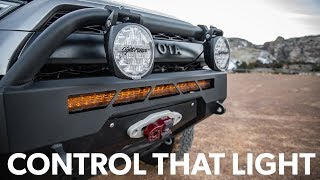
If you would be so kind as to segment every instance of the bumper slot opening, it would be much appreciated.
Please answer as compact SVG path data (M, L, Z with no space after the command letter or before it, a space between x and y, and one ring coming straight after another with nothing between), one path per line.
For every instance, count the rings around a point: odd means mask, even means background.
M198 84L201 88L203 90L211 89L215 87L214 84L214 79L206 79L204 80L198 80Z

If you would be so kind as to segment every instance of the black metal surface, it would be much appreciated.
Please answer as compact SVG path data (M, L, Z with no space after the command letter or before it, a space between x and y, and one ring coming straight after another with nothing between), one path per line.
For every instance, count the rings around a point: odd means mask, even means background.
M7 124L6 120L5 111L4 97L3 91L5 90L2 88L0 88L0 138L1 142L0 149L0 153L3 152L9 152L9 146L7 134Z
M32 81L35 76L47 61L48 57L53 53L70 34L82 27L90 25L100 24L104 24L106 22L107 16L111 13L107 10L99 9L86 9L78 10L68 14L54 22L51 26L41 33L18 59L16 63L11 67L7 73L0 82L0 86L8 86L21 85Z
M77 33L69 36L63 43L51 56L48 63L57 64L98 64L107 62L106 54L104 48L104 42L103 35L97 34L85 34ZM180 41L160 40L155 40L155 62L168 63L166 62L177 63L187 63L193 61L203 50L202 44L187 42ZM165 53L161 53L158 49L160 44L166 46ZM180 49L180 54L176 54L174 50L176 47ZM197 61L204 61L203 55ZM173 48L171 53L170 48Z
M112 154L120 151L125 147L131 144L137 143L144 140L145 138L134 139L129 137L127 134L127 129L133 124L145 118L150 114L167 110L178 112L183 115L182 120L175 126L170 130L174 131L191 120L196 118L197 114L196 100L188 102L162 108L140 113L138 112L135 114L117 118L113 118L107 121L103 126L97 133L90 136L85 137L85 140L75 139L64 143L64 147L67 152L91 152L102 151L108 154ZM110 125L112 122L114 125L111 129ZM195 105L191 106L192 102Z
M210 70L205 70L201 71L183 72L158 74L152 74L140 80L126 80L113 77L87 78L76 79L54 80L37 82L25 87L6 88L4 95L7 128L11 151L24 151L92 134L98 132L108 120L116 117L125 116L141 111L146 111L169 106L200 98L206 103L214 102L218 100L224 100L226 97L226 73L212 71ZM67 106L67 98L69 95L116 90L118 94L122 89L147 86L154 87L159 84L175 83L203 79L211 79L214 78L217 85L215 88L188 94L184 94L155 100L147 100L132 104L114 107L109 105L107 108L73 114L69 114Z

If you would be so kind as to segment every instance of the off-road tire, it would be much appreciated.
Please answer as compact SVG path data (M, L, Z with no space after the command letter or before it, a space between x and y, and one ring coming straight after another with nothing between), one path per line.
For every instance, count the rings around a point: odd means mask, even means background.
M192 145L194 134L194 128L193 126L176 135L172 140L172 144L168 145L164 143L157 148L153 153L176 153L176 157L178 161L179 160L182 158L183 158L184 153L188 153ZM152 153L149 154L143 157L141 157L141 161L147 164L155 166L159 163L158 162L157 158L152 158Z

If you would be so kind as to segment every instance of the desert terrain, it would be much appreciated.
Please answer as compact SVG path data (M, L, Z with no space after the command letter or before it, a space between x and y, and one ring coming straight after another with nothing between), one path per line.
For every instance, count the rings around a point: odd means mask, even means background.
M237 178L244 179L320 179L320 88L320 76L312 75L283 75L261 74L228 74L228 97L224 104L227 108L227 112L221 116L213 115L195 126L195 136L192 147L190 151L191 167L195 160L197 153L225 153L227 157L221 160L221 170L219 176L208 176L203 173L199 173L195 176L183 176L183 168L178 168L178 175L174 176L169 176L169 170L165 168L165 175L161 176L157 176L157 169L141 163L140 169L147 169L147 176L132 176L132 172L125 176L116 176L112 175L95 177L96 180L111 179L221 179L235 179L236 177L232 175L232 153L239 153L239 167L245 169L246 167L246 154L249 153L256 155L267 152L276 156L280 153L286 153L286 158L290 159L290 153L305 153L309 152L316 153L317 159L311 159L311 176L301 176L304 172L304 166L303 161L299 161L299 176L287 176L292 173L289 167L285 169L285 176L281 176L277 175L278 171L273 176L264 176L260 175L254 170L252 176L240 176ZM213 172L213 163L208 162Z

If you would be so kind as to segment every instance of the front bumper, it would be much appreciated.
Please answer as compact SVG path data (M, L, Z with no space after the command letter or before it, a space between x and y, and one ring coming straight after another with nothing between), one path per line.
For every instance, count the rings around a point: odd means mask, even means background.
M227 96L226 92L227 86L227 74L224 72L218 72L210 70L200 70L200 71L165 73L153 74L141 80L126 80L113 77L70 79L35 82L30 85L11 88L9 87L2 89L0 96L1 103L0 108L3 112L0 121L1 124L5 124L6 129L3 129L5 133L1 133L1 142L8 142L1 146L1 153L23 152L52 145L83 137L101 134L101 131L109 131L109 129L104 129L112 122L117 122L117 120L126 117L130 117L132 124L142 119L148 114L172 107L179 104L188 103L192 102L196 103L195 117L187 117L185 121L181 121L178 127L174 129L174 134L195 123L215 112L216 105L216 101L223 102ZM142 102L114 107L109 105L108 107L101 109L73 114L69 114L67 104L67 98L71 95L115 90L118 94L122 89L149 86L153 88L157 85L171 83L176 84L180 82L202 80L204 79L214 79L214 88L187 94L182 93L179 95L152 100L147 99ZM111 147L108 141L112 142L117 133L122 134L127 130L124 128L120 129L114 128L112 134L106 133L111 136L104 137L107 145ZM123 137L124 146L134 142L128 137ZM91 144L88 140L87 144Z

